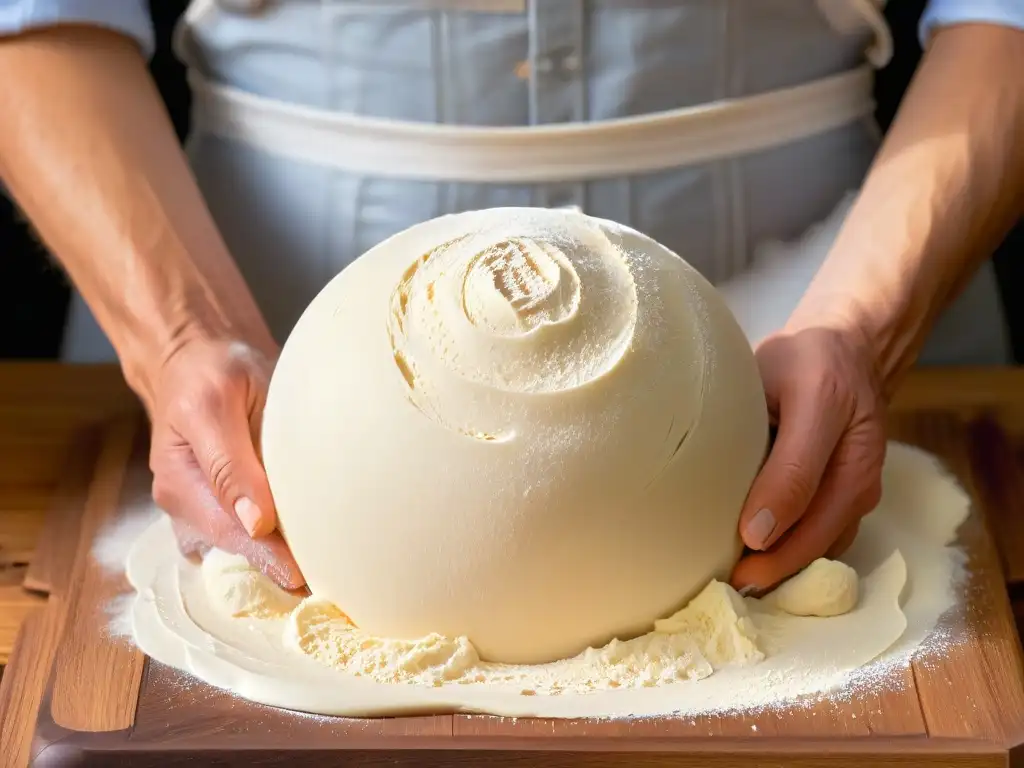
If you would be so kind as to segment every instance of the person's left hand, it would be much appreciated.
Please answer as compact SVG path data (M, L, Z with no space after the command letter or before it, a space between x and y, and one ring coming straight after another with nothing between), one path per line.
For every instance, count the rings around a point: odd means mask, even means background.
M749 492L740 520L740 536L749 551L741 558L730 579L734 587L758 594L772 587L822 556L837 557L854 541L862 517L873 510L880 500L882 467L885 453L885 398L869 345L853 330L823 326L784 330L764 340L755 350L772 424L777 426L777 435L768 457Z

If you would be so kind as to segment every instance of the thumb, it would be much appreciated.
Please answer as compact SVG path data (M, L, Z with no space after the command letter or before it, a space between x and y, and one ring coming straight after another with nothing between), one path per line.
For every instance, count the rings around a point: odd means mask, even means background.
M795 389L790 397L780 399L777 437L767 459L749 492L740 519L740 534L745 546L755 550L767 550L801 518L814 496L834 449L843 433L846 423L834 395L819 389L817 393L808 394Z
M256 451L243 398L233 398L215 415L211 414L198 420L190 437L193 452L221 506L226 511L233 512L251 537L255 538L269 535L277 526L276 512L266 475Z

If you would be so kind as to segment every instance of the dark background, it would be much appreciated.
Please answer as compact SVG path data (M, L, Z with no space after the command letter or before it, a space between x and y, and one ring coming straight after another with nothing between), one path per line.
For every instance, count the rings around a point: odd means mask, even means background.
M0 358L52 358L58 355L69 296L69 286L59 268L32 239L10 203L0 194ZM876 85L879 123L887 129L921 55L915 27L926 0L889 3L886 13L896 41L896 55L888 67L879 73ZM151 67L181 138L187 130L189 96L183 69L170 52L170 36L174 23L187 4L186 0L150 0L159 42ZM1003 295L1017 361L1024 362L1024 226L1018 225L995 256L995 266Z

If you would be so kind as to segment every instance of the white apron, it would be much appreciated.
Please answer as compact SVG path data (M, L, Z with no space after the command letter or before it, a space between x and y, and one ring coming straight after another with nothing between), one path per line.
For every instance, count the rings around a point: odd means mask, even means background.
M188 153L208 204L275 335L282 342L309 301L330 278L377 242L424 219L461 210L510 205L569 206L632 226L674 249L720 287L753 342L781 325L811 280L878 145L873 117L872 68L886 63L891 53L890 32L872 0L196 0L177 29L176 52L188 65L194 100ZM982 364L1008 361L1008 343L992 269L987 266L940 321L921 358L924 363ZM110 360L114 352L76 295L63 352L68 361Z

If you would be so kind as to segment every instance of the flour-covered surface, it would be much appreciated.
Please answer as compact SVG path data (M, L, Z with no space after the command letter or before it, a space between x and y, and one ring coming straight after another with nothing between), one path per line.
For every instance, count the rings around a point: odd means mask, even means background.
M239 610L224 610L224 594L211 589L201 566L179 555L168 523L161 517L136 540L128 561L128 576L138 593L131 606L132 640L155 659L250 700L306 712L366 716L420 712L473 712L563 718L677 716L789 706L814 694L838 697L892 678L891 670L907 665L914 654L959 642L956 630L939 621L957 603L964 556L951 543L969 508L969 498L932 456L907 446L891 443L885 470L883 501L865 521L858 539L844 559L860 576L860 599L852 612L831 618L792 617L748 597L730 612L728 596L708 613L723 616L733 652L721 654L700 641L692 621L681 628L690 641L672 642L672 631L659 639L662 656L650 645L630 663L628 651L599 649L590 654L591 668L581 676L581 666L562 663L573 685L553 686L551 664L504 671L504 677L462 673L445 676L442 669L453 657L450 648L469 653L458 639L436 639L420 648L412 666L420 672L383 683L360 667L345 666L354 654L324 652L337 643L328 630L303 638L299 605L272 618L234 615ZM593 672L611 659L611 670L676 668L681 674L634 676L628 685L579 684L580 679L603 680ZM341 615L311 602L321 620L339 622L334 634L349 632ZM387 665L386 641L373 650L377 670ZM743 637L753 641L759 653L739 652ZM443 674L425 674L434 662ZM397 644L399 651L409 652L414 646Z

